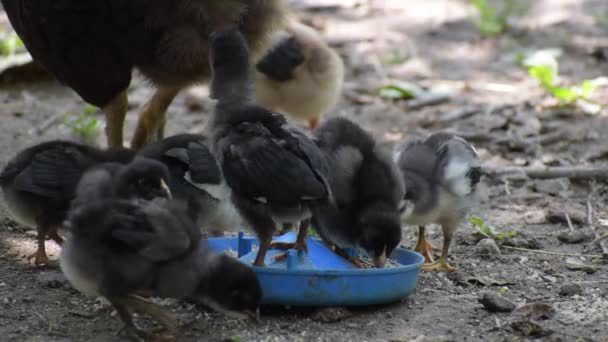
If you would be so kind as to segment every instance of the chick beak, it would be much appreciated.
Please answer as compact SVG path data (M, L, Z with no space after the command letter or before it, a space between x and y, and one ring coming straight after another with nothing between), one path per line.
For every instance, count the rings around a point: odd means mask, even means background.
M374 265L378 268L383 268L386 262L387 257L386 254L386 246L385 246L381 254L378 255L374 257Z
M160 184L161 194L165 197L169 199L173 198L170 190L166 182L162 179L161 178Z

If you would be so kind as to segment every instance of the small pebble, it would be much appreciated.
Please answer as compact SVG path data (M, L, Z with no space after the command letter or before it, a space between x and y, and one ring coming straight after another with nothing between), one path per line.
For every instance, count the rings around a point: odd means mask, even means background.
M485 256L493 256L500 255L501 253L498 247L493 239L488 238L480 240L477 244L477 250L480 255Z
M42 287L53 288L59 288L67 284L67 280L64 275L60 272L56 271L47 271L49 272L44 272L37 274L36 279Z
M28 237L37 237L37 231L35 230L29 230L25 232L25 235Z
M562 296L569 296L578 295L582 294L583 290L580 284L576 283L568 283L563 285L562 285L559 290L559 294Z
M482 304L485 308L487 310L491 312L511 312L517 307L514 303L507 299L497 294L489 293L482 293L478 299L478 302Z
M584 232L580 230L577 230L573 231L568 231L560 233L557 237L561 242L573 244L581 242L586 240L590 238L590 236Z
M341 321L352 316L352 312L344 308L340 307L329 307L320 309L311 316L311 320L323 323L332 323Z

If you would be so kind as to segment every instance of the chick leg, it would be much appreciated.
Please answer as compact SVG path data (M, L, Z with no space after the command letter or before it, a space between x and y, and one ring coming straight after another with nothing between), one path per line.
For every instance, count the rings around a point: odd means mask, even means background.
M113 298L109 300L112 305L116 310L124 325L117 333L117 335L124 333L132 340L138 342L143 342L152 338L151 334L136 327L132 320L132 315L129 309L125 299L119 299Z
M346 259L353 264L358 268L365 268L364 264L361 260L350 255L343 249L338 246L334 245L334 249L333 247L334 253L335 253L342 257Z
M271 244L272 238L272 233L270 234L264 234L259 236L260 244L258 252L256 256L256 258L253 265L256 266L264 267L265 265L265 259L266 253L269 248Z
M425 227L423 226L419 226L418 241L414 250L422 254L425 258L426 263L430 264L434 263L434 259L431 253L429 252L435 247L426 240L425 231Z
M430 265L423 266L423 270L431 270L453 272L457 270L449 264L447 260L448 255L452 237L456 227L452 225L442 225L443 237L443 241L441 257L434 263Z
M308 253L307 239L307 234L310 221L311 220L307 219L300 222L297 238L295 242L272 242L269 248L280 249L289 249L293 248L299 251L303 251Z
M106 128L105 128L108 147L123 147L123 132L124 122L128 108L128 104L127 91L125 90L118 95L107 105L102 109L106 117Z
M155 92L148 102L141 109L136 130L131 142L131 148L138 149L149 143L155 142L163 137L166 117L166 112L169 106L175 97L179 92L181 88L173 87L159 87Z
M305 219L300 222L297 238L295 243L284 243L280 242L272 243L271 247L279 249L288 249L293 248L299 251L303 251L308 254L307 237L308 228L310 224L310 219ZM287 258L287 253L274 256L275 260L281 260Z
M167 312L157 305L142 298L132 296L128 298L127 302L130 307L137 312L147 314L153 317L159 321L167 328L170 330L175 330L179 327L179 323L177 319L171 314Z

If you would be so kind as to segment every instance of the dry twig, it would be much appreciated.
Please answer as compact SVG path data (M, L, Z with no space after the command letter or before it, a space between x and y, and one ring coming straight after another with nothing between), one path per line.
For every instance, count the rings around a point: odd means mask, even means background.
M507 167L485 167L484 170L487 175L494 178L501 178L507 176L511 179L524 178L522 179L532 178L545 179L556 178L585 179L608 180L608 168L604 167L581 167L575 166L553 167L523 167L509 166Z

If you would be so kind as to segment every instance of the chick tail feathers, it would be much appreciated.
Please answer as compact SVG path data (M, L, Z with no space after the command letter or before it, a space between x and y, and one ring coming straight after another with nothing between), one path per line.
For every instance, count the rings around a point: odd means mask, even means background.
M211 97L225 104L241 104L249 101L254 98L254 83L251 69L247 44L242 34L238 30L214 31L210 37L211 42L210 47L210 64L212 71L212 76L210 88Z

